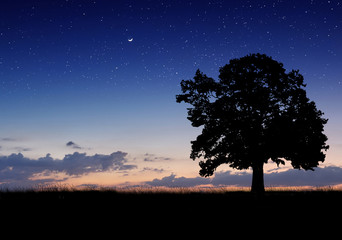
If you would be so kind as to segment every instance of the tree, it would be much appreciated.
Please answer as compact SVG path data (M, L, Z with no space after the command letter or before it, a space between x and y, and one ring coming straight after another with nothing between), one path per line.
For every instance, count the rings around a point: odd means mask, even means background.
M238 59L234 59L220 69L219 81L216 81L197 70L194 80L181 80L182 94L176 96L177 103L184 102L193 106L188 109L188 118L192 123L192 127L202 127L202 132L192 144L192 149L190 157L194 160L201 158L199 175L206 177L211 176L219 165L228 163L230 167L240 170L252 168L253 173L251 191L257 193L264 193L264 164L270 161L284 165L286 160L296 169L312 170L325 160L324 152L330 147L326 145L327 137L323 134L324 126L329 120L322 118L323 113L316 108L316 104L308 99L305 89L304 79L297 69L287 73L282 64L263 54L252 54Z

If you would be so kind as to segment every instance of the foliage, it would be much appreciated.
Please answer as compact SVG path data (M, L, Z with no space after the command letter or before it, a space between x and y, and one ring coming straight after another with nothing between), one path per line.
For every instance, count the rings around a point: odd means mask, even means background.
M204 158L199 164L201 168L200 175L207 177L212 175L218 166L225 164L237 169L258 168L262 168L263 164L270 160L283 165L285 160L290 161L293 167L297 169L313 170L319 163L324 161L326 155L321 151L330 148L326 144L327 138L323 133L327 119L322 118L323 113L317 109L315 103L309 100L306 94L303 76L296 70L286 73L282 64L265 55L259 54L252 54L238 59L234 59L220 69L219 81L213 80L198 69L193 80L185 80L181 81L182 94L176 96L177 103L184 102L193 106L188 109L188 118L194 127L203 127L202 132L192 144L191 158L194 160L198 158Z

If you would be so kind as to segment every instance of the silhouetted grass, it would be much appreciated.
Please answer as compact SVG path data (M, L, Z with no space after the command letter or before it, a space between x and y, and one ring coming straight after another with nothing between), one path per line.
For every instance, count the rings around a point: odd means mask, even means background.
M94 187L87 187L80 189L70 185L46 185L28 189L0 189L0 202L5 202L18 201L22 203L33 202L37 202L82 203L86 204L91 203L99 203L105 206L109 206L128 209L155 209L157 205L162 205L166 209L170 209L179 207L185 209L204 209L210 206L215 206L221 208L221 210L233 209L255 209L288 208L292 209L296 208L305 209L322 207L327 209L328 208L342 209L342 192L331 187L317 188L283 187L282 188L276 187L267 188L264 196L258 196L250 192L250 188L172 188L154 187L150 188L142 187L120 188Z
M257 196L251 193L249 188L148 188L144 187L122 188L113 188L88 186L81 189L70 185L47 185L29 189L1 189L0 194L0 204L2 212L2 219L15 223L19 221L35 225L37 218L46 225L51 225L51 220L55 220L53 227L57 232L66 227L74 228L83 233L88 234L89 229L101 232L110 232L114 237L118 234L148 233L148 237L154 234L159 237L159 231L163 229L162 236L168 236L170 232L183 236L185 230L201 235L206 234L211 236L212 232L222 231L235 237L238 226L245 231L238 232L241 236L250 233L250 228L257 226L260 231L275 226L290 228L303 229L303 224L334 221L340 218L342 198L342 191L338 191L332 188L317 188L313 189L291 188L268 188L264 196ZM41 229L41 224L34 227ZM140 231L135 229L141 225Z
M0 191L0 203L3 219L20 219L24 216L29 222L31 218L47 219L61 219L61 223L66 220L71 224L76 226L79 221L90 221L94 223L103 221L115 227L117 222L124 226L143 225L145 229L153 229L157 226L163 226L174 230L180 228L185 229L196 227L196 231L208 231L207 224L211 228L219 228L224 229L231 226L251 226L257 223L260 227L276 224L280 221L295 221L300 224L310 221L316 222L316 219L339 219L342 209L342 191L326 189L320 189L313 191L293 189L281 189L266 191L265 196L258 196L251 193L248 188L234 189L234 191L223 188L209 189L198 189L176 188L172 189L156 188L131 188L123 189L101 188L86 188L81 190L71 186L60 188L54 188L50 186L49 188L9 191Z

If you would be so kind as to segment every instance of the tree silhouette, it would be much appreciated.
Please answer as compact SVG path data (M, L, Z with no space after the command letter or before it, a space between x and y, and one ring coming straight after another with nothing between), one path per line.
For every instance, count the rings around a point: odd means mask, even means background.
M264 175L263 170L264 164L271 160L278 164L285 164L285 160L291 161L292 168L299 169L312 170L325 160L325 154L322 152L330 147L326 145L327 137L323 134L324 126L329 120L322 118L323 113L317 109L315 103L309 100L306 94L303 76L296 70L286 73L282 64L263 54L252 54L238 59L234 59L220 69L219 81L216 81L197 70L194 80L181 80L182 94L176 96L177 103L184 102L193 106L188 109L188 118L192 123L192 127L203 127L202 132L192 144L192 151L190 157L194 160L200 157L200 175L206 177L211 176L219 165L228 163L230 167L241 170L251 168L253 171L251 192L264 193Z

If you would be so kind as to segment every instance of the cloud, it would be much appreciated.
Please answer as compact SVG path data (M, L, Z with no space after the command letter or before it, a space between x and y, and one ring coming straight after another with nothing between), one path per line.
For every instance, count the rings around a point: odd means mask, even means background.
M147 153L145 154L144 155L144 161L146 162L150 162L165 161L170 161L171 159L172 158L164 157L159 157L154 154L151 154Z
M74 149L82 149L79 145L71 141L70 141L65 144L67 145L65 146L70 147Z
M319 186L336 185L342 183L342 168L335 166L331 166L327 167L321 168L316 168L315 171L306 171L302 170L290 169L288 171L277 173L276 172L269 174L265 174L265 183L269 182L269 184L274 185L302 186L306 185L309 186Z
M8 142L12 142L17 141L17 140L13 138L5 137L6 138L1 138L0 140L3 141Z
M23 152L32 151L32 149L31 148L21 147L14 147L13 149L19 152Z
M328 167L320 168L316 168L315 171L308 171L292 169L282 172L274 172L264 175L265 182L265 186L315 186L313 187L322 186L331 186L339 184L342 184L342 167L330 166ZM172 174L161 179L154 179L154 180L145 182L145 184L152 186L182 187L193 187L205 184L211 184L214 186L251 186L252 176L250 173L243 172L239 174L236 174L231 171L226 171L224 172L217 172L213 178L205 178L197 177L193 178L177 177L173 174Z
M158 168L144 167L143 170L139 171L142 172L152 172L161 173L166 171L162 168Z
M177 178L175 174L172 173L170 176L163 177L162 179L153 179L152 181L148 181L144 183L151 186L156 186L175 187L192 187L205 184L210 184L210 179L206 178L199 177L191 178L179 177Z
M23 146L17 145L19 141L20 142L24 140L19 138L4 137L2 138L0 138L0 142L2 142L2 144L0 147L0 151L2 147L3 149L3 150L19 152L26 152L34 150L32 148Z
M220 172L216 173L211 182L214 186L226 185L243 186L251 186L252 176L250 173L242 172L239 174L234 174L234 173L230 171L225 171L227 172Z
M127 164L126 153L118 151L108 155L100 154L96 154L92 156L88 156L84 153L75 152L67 155L61 160L52 158L50 154L48 154L44 157L36 159L32 159L25 157L20 153L7 156L0 156L0 182L5 183L10 183L16 181L31 181L32 177L37 176L44 176L45 178L45 182L50 181L54 181L53 174L59 173L63 173L68 177L74 177L96 172L117 171L131 170L136 168L138 166ZM51 179L45 176L52 176Z

